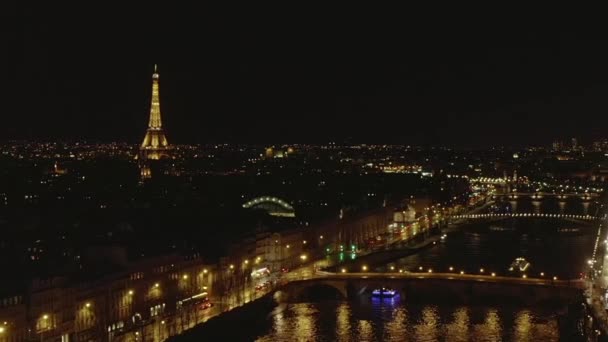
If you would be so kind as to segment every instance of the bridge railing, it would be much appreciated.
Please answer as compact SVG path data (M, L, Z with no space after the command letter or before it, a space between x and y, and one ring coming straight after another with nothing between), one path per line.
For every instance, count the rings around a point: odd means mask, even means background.
M495 218L510 218L515 217L538 218L547 218L570 219L586 220L588 221L599 220L603 218L603 217L588 215L561 214L542 213L487 213L483 214L472 214L454 215L449 218L456 219L472 219Z

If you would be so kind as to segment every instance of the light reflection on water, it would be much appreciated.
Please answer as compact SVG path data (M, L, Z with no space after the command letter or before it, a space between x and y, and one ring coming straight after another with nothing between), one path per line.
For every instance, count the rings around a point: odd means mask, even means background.
M324 302L288 304L282 312L273 315L271 327L267 333L256 340L261 341L555 341L559 340L559 331L556 317L549 309L502 305L475 306L467 305L415 305L400 301L366 299L358 302Z

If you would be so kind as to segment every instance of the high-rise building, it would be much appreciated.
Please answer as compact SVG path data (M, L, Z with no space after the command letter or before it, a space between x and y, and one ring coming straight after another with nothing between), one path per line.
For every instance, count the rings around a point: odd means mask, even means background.
M152 95L150 113L148 128L140 148L140 158L144 160L157 160L169 156L169 150L170 148L162 126L159 93L159 74L157 71L157 67L155 64L152 79Z

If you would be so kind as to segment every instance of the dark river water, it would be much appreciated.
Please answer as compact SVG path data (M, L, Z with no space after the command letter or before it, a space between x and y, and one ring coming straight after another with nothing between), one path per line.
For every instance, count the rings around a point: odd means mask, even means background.
M398 297L391 299L377 300L366 296L349 301L322 300L313 302L281 304L277 307L258 314L266 319L255 323L233 317L218 326L239 331L231 340L284 341L559 341L580 341L580 323L584 314L571 309L569 316L563 316L567 302L550 307L529 306L498 301L483 304L449 303L427 303ZM512 219L499 222L473 224L449 233L443 241L419 253L381 265L369 265L380 272L391 268L417 271L420 266L423 270L448 271L452 266L456 272L478 273L482 267L487 274L522 276L508 270L510 264L516 257L524 257L532 264L526 272L528 277L540 276L541 271L546 278L556 276L561 279L578 278L587 266L586 262L592 254L596 231L595 226L555 220ZM194 339L203 341L223 333L202 328Z
M505 305L472 306L468 305L428 305L410 304L397 298L392 300L367 300L359 302L341 302L329 301L314 303L299 303L277 308L270 317L270 328L264 335L257 337L257 341L502 341L558 341L560 336L556 314L550 309L521 307Z
M450 271L450 266L456 272L479 273L482 268L485 274L507 275L522 276L522 272L509 272L510 264L518 257L524 258L531 264L525 273L529 277L540 277L542 272L546 278L556 276L560 279L568 279L579 278L581 273L587 268L587 261L592 256L597 228L592 225L582 225L566 221L552 220L509 219L504 221L474 224L448 234L444 240L420 253L397 260L386 265L376 265L379 271L390 270L390 266L407 271L420 271L420 266L424 271L445 272Z

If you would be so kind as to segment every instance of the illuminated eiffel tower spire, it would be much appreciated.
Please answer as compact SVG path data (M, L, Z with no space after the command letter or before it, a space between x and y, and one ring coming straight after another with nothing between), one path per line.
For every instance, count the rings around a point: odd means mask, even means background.
M152 95L148 128L145 136L140 148L141 159L159 159L162 157L168 157L169 144L162 128L162 124L160 108L159 89L159 74L157 70L157 65L155 65L152 77Z

